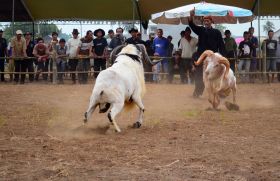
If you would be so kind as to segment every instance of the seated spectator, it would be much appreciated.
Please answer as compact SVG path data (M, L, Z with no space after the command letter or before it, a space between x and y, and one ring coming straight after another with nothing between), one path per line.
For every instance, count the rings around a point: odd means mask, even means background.
M40 73L43 72L44 74L42 76L44 81L47 81L48 76L47 71L48 73L49 59L49 50L47 45L45 43L44 45L44 40L42 38L38 38L37 40L37 44L35 46L33 50L33 55L38 58L37 59L36 63L37 65L37 70L35 78L36 81L38 81Z
M67 53L67 46L65 46L66 42L63 38L59 40L59 45L57 46L56 47L57 56L56 63L58 75L58 80L59 82L57 83L62 84L64 83L63 81L63 77L65 70L67 61L66 57L68 56Z
M181 84L185 83L186 77L186 70L185 65L182 59L180 51L176 51L173 55L175 56L170 60L172 61L169 61L169 78L168 76L169 83L172 83L174 76L174 74L180 74Z

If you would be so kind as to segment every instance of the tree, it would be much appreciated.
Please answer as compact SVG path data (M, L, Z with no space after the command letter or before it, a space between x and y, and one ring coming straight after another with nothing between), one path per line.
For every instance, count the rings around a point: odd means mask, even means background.
M221 24L216 24L215 27L217 29L223 34L224 34L224 32L227 28L227 27Z
M270 21L266 21L266 23L267 24L263 25L263 31L267 33L268 33L268 31L276 29L275 28L275 27L274 23Z
M48 35L52 35L50 34L55 31L56 32L59 34L61 33L61 29L58 29L58 28L55 24L51 23L38 23L40 24L36 24L34 28L35 32L34 31L35 37L35 38L40 37L44 37ZM33 27L32 23L26 22L15 22L14 25L14 29L15 31L19 29L23 31L23 33L28 32L26 31L33 32ZM14 33L12 31L12 24L8 24L4 29L4 37L8 40L10 40L14 35Z

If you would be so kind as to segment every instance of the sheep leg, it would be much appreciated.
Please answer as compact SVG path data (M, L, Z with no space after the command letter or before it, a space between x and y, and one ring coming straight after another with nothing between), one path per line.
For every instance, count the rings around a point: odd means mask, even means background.
M233 103L236 104L236 90L235 86L232 90L233 94Z
M123 109L124 103L114 103L113 105L112 103L112 108L108 114L108 118L113 125L114 125L115 129L117 132L121 132L120 128L119 127L116 122L115 118L121 111Z
M140 97L136 98L133 98L133 99L135 103L139 108L139 114L138 119L133 125L134 128L140 128L143 122L144 108L144 106Z
M84 124L86 124L89 119L96 108L97 107L97 103L96 103L95 99L91 99L88 109L84 114L84 118L85 116L84 120Z

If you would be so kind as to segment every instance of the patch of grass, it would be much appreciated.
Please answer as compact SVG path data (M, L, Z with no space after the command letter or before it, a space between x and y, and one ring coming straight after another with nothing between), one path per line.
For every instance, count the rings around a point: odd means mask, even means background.
M196 110L194 109L192 110L184 111L183 113L184 117L191 118L196 118L200 115L201 115L202 112L200 110Z
M7 120L0 116L0 128L5 124Z

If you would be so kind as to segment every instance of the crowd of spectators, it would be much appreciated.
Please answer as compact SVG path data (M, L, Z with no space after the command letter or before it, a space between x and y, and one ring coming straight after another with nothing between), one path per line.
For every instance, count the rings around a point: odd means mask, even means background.
M172 36L165 37L163 29L157 29L155 33L150 33L147 41L142 40L141 34L137 29L133 28L129 31L131 38L126 38L123 34L124 30L118 27L115 32L110 29L105 39L105 32L102 28L94 31L88 30L84 37L79 37L79 33L77 29L73 29L71 38L66 42L64 38L59 38L57 32L53 32L51 41L46 44L42 38L37 38L35 42L32 41L32 33L28 32L23 33L21 30L17 30L14 36L9 43L3 36L3 30L0 30L0 62L1 82L11 82L24 84L26 80L26 73L28 73L29 82L40 81L53 81L53 67L58 72L57 77L58 84L64 84L65 71L70 71L70 76L73 84L87 84L89 77L88 72L91 68L90 59L93 59L94 78L97 78L98 73L114 63L109 60L109 53L117 46L127 44L144 44L149 56L161 58L161 62L153 66L144 61L144 68L145 72L150 72L145 75L146 81L158 83L165 78L171 84L175 74L179 74L181 84L195 84L194 97L198 97L202 95L204 88L202 77L202 66L195 66L194 61L206 50L211 50L219 53L229 59L230 63L230 68L235 72L246 72L239 75L241 82L254 82L258 74L248 74L251 72L257 72L260 68L265 66L267 73L267 82L274 82L274 73L269 74L270 70L272 72L280 71L280 58L275 58L280 56L280 36L278 41L273 39L274 32L271 29L268 33L268 37L260 47L258 39L254 35L254 28L252 27L243 33L244 40L237 44L234 38L232 38L230 30L226 30L223 37L220 31L212 27L213 22L211 16L203 17L204 26L197 26L192 20L192 13L187 28L180 33L181 38L178 43L178 48L175 49L172 40ZM262 48L266 54L266 64L262 64L257 58L257 50ZM5 78L5 61L7 64L9 79ZM198 38L192 36L192 32L196 34ZM280 75L276 74L279 81L280 81Z

